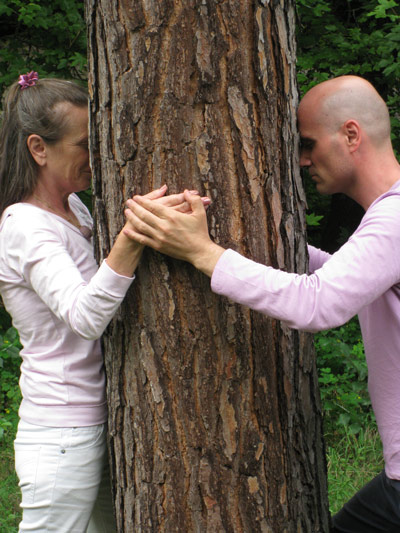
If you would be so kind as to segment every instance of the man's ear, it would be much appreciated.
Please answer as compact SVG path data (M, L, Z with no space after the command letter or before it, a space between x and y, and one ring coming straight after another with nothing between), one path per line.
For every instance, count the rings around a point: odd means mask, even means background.
M354 152L358 149L361 142L361 128L358 122L353 119L348 119L343 125L343 130L346 137L347 144L351 152Z
M46 162L47 156L46 150L46 146L41 136L35 134L31 134L27 140L27 146L32 156L36 163L40 166L44 166Z

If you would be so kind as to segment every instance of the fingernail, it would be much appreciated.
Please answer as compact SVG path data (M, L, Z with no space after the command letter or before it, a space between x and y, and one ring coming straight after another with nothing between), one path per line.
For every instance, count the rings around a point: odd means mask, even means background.
M190 190L189 193L192 194L199 194L198 190Z

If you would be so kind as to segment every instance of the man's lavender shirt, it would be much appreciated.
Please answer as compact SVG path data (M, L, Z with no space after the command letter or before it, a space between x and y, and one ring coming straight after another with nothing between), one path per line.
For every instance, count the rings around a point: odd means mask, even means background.
M254 262L231 250L225 251L217 263L211 282L213 291L269 316L283 321L290 327L313 332L339 326L358 313L362 331L369 373L369 391L383 445L386 473L391 479L400 479L400 181L371 204L354 234L335 254L331 255L309 246L310 264L310 275L301 275L283 272Z

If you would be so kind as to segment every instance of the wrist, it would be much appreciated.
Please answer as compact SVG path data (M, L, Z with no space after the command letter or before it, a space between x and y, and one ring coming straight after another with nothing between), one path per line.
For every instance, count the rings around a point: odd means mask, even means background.
M225 252L224 248L211 241L209 245L205 248L198 252L191 262L195 268L201 271L208 276L211 277L213 273L215 267L221 255Z
M121 231L116 240L107 258L107 264L117 273L131 278L138 264L144 247L130 239Z

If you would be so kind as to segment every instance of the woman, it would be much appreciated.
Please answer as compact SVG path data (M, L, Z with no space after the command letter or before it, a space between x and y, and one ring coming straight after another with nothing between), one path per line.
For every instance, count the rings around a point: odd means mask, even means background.
M106 260L98 267L93 256L91 237L92 220L88 211L75 193L89 188L91 176L88 153L88 101L86 91L72 82L53 79L38 80L37 73L31 72L12 85L5 96L0 139L0 292L23 346L20 384L23 397L19 413L20 421L15 442L16 468L21 487L23 516L19 531L93 532L103 531L109 533L115 530L108 479L103 468L106 463L106 415L105 379L99 338L126 294L143 248L125 235L129 222L119 234ZM185 212L182 194L164 197L166 186L146 196Z

